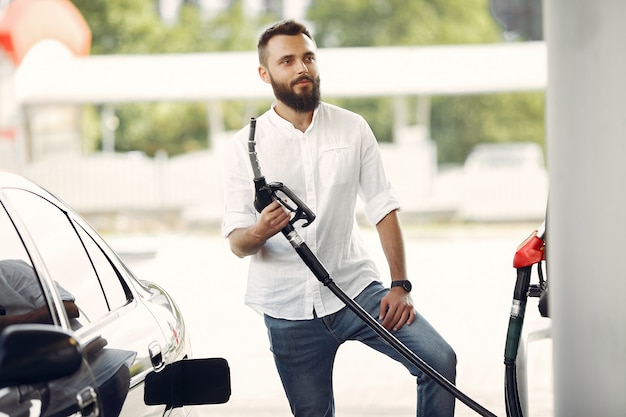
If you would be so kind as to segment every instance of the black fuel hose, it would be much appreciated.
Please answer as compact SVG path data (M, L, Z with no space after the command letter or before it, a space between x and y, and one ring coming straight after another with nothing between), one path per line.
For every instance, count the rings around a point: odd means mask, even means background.
M453 384L409 349L377 321L357 303L348 296L342 289L337 286L326 269L310 249L291 223L280 231L287 239L303 261L320 282L325 286L374 331L400 354L454 396L480 415L487 417L496 417L495 415L462 392ZM274 196L263 175L262 175L255 148L255 138L256 120L252 117L250 126L248 149L254 175L255 193L255 209L260 212L265 207L272 202Z

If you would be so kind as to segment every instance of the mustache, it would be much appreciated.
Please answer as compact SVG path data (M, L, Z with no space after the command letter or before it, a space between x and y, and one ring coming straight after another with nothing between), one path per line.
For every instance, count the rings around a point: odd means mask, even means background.
M315 79L312 77L308 75L303 75L299 77L291 82L290 85L291 86L293 87L296 84L302 81L308 81L312 83L315 83Z

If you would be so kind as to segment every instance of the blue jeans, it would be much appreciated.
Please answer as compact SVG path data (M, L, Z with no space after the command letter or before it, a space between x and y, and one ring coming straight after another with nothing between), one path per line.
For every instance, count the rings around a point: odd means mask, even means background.
M403 364L417 380L417 417L454 416L455 397L398 353L381 338L349 308L345 307L337 313L321 318L294 321L274 318L265 315L271 350L294 417L334 417L334 403L332 377L333 364L337 350L342 343L348 340L357 340ZM416 320L409 326L404 326L398 331L393 333L403 344L453 384L456 376L456 356L452 348L422 316L416 313ZM373 317L378 319L380 302L389 290L377 282L370 285L356 297L355 301Z

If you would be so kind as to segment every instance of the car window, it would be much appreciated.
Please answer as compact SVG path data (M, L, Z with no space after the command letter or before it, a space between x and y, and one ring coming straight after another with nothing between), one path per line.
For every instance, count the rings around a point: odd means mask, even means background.
M13 224L2 206L0 206L0 261L0 331L9 325L25 322L52 322L49 310L40 283L26 251Z
M5 193L13 207L15 207L35 244L50 277L71 294L80 311L76 327L81 326L105 316L111 310L127 303L127 292L120 280L118 273L95 243L84 230L69 218L67 214L49 201L35 194L19 189L5 189Z
M113 310L127 304L131 297L130 290L126 288L119 276L116 268L111 264L110 260L103 252L101 248L81 226L73 222L74 226L80 237L95 269L110 309Z

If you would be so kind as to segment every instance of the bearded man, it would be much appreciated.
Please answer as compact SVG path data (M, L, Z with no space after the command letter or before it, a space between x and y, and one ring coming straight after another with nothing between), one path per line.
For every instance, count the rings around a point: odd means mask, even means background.
M385 174L376 138L364 118L350 111L320 101L320 81L316 44L306 27L299 23L290 20L277 23L262 34L258 43L259 66L258 72L261 79L272 86L275 100L270 109L256 120L256 153L268 182L284 182L316 215L316 221L305 227L295 225L298 232L328 271L337 285L419 357L454 384L456 373L456 356L452 348L414 307L405 262L404 244L397 212L400 208L399 200ZM255 210L253 178L248 149L249 127L239 131L229 143L224 174L224 214L221 233L229 240L231 251L239 257L250 257L245 303L263 315L268 332L270 347L293 414L298 417L333 417L334 413L332 371L337 349L347 340L357 340L403 364L417 380L417 416L453 416L455 403L453 396L395 351L322 284L304 264L288 241L279 232L290 223L290 213L275 200L259 213ZM391 282L389 287L384 286L377 267L365 248L355 216L357 196L363 201L365 216L377 230L388 265ZM380 394L393 397L393 391ZM366 56L362 67L367 68Z

